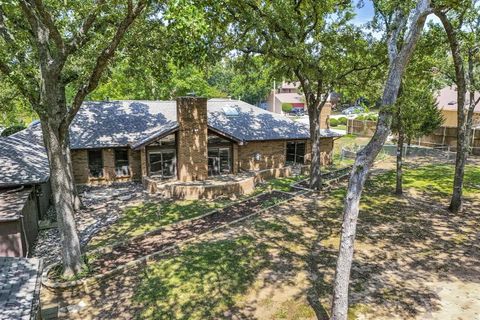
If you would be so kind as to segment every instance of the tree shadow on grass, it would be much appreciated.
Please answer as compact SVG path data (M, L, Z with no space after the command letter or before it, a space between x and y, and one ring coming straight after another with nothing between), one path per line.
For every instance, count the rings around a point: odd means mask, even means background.
M199 216L215 209L223 207L230 202L226 200L210 201L202 200L186 201L160 200L156 202L147 201L139 205L124 209L120 217L114 224L95 235L89 244L89 250L110 244L114 242L126 240L130 238L159 228L174 223Z
M256 243L252 237L242 236L232 240L224 240L194 244L184 249L180 253L159 261L144 271L141 282L136 291L133 300L142 305L141 318L169 319L205 319L228 318L234 314L243 319L249 319L248 315L243 315L235 306L237 296L245 292L256 278L259 271L266 267L269 261L265 246Z

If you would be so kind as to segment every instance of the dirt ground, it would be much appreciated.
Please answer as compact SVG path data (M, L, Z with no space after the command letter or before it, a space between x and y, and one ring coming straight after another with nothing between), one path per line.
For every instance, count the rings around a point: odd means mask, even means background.
M59 317L69 319L128 319L132 318L181 319L327 319L341 223L342 205L346 187L344 183L323 194L312 194L299 197L258 217L203 237L154 263L105 280L90 288L88 293L65 292L60 300L46 290L42 290L42 302L47 310L57 299L60 308ZM359 220L350 289L349 319L480 319L480 192L470 192L466 198L464 212L456 216L445 211L449 199L428 185L424 188L407 188L404 197L394 197L392 180L384 173L393 168L392 163L377 164L376 170L366 185Z

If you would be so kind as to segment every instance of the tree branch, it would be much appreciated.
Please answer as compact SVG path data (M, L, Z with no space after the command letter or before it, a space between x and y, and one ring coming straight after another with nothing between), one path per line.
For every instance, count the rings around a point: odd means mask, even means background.
M96 0L96 5L94 9L90 12L82 23L78 31L72 38L69 42L67 46L67 54L72 54L81 47L89 40L87 35L97 18L98 12L102 6L105 2L105 0Z
M44 4L43 4L42 0L35 0L35 7L43 23L47 28L54 41L57 48L61 55L65 55L65 48L63 39L50 14L45 8Z
M95 65L88 79L80 88L77 92L73 100L73 102L65 120L67 125L70 124L83 102L86 96L97 87L102 74L106 68L110 60L114 55L116 50L128 28L147 5L148 0L140 0L136 7L134 7L129 3L126 16L121 22L116 31L112 39L106 48L105 47L97 58Z

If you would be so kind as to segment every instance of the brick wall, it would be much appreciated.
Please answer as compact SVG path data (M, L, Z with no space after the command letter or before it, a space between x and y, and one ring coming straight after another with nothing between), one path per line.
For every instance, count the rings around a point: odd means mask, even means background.
M234 167L235 165L240 169L246 171L270 169L271 168L281 168L285 166L286 146L286 141L272 141L250 142L242 146L238 146L238 157L234 159ZM322 138L320 146L322 155L322 165L332 164L333 138ZM311 151L312 149L310 140L306 140L305 164L309 164L311 160ZM254 153L259 152L261 156L259 161L254 159Z
M114 148L104 148L102 152L104 168L104 176L101 178L94 178L89 176L88 159L88 150L84 149L71 150L72 163L75 183L80 184L108 184L114 182L123 182L135 180L141 180L142 173L141 162L141 152L129 149L128 148L129 159L130 175L123 177L117 177L115 173L115 159Z
M282 168L285 164L285 141L262 141L260 142L249 142L246 144L238 147L238 166L240 170L250 171L253 170L261 170L271 168ZM260 153L260 160L255 160L254 156L256 152Z
M180 181L204 180L208 178L208 154L207 139L208 135L207 118L207 99L195 97L181 97L177 99L177 120L179 127L177 138L177 155L178 177Z

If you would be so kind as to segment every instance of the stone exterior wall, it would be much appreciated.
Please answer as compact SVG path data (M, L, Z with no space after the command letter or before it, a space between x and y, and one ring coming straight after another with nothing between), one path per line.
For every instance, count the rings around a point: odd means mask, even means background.
M104 177L98 178L90 177L88 165L88 149L81 149L71 150L72 163L75 183L80 184L109 184L113 182L140 181L142 176L141 159L141 151L139 151L128 149L130 175L128 176L117 177L115 173L115 157L114 148L104 148L102 152L104 168Z
M179 180L184 181L204 180L208 178L208 148L207 103L207 98L189 97L181 97L177 99L177 120L179 127L177 135L177 156L178 176Z

